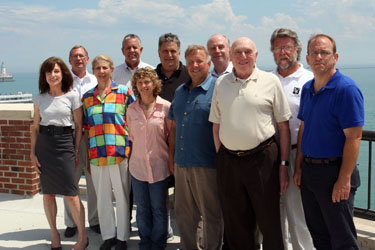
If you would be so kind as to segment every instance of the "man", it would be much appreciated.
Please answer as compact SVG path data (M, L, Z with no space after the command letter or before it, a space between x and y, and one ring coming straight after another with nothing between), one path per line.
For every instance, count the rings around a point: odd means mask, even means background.
M255 65L258 54L254 42L248 38L243 37L236 40L232 45L230 55L233 65L232 73L221 76L217 81L212 100L209 120L213 123L213 131L217 155L217 180L219 196L222 207L227 241L231 250L242 249L255 249L254 231L257 222L263 235L263 249L267 250L284 249L280 223L280 212L279 204L280 196L288 187L287 165L290 143L290 135L288 121L291 115L288 103L281 86L280 82L275 75L259 70ZM278 129L280 139L280 155L274 136Z
M162 82L162 90L159 95L170 102L172 102L175 91L177 87L186 82L190 79L186 67L180 61L180 41L177 35L171 33L167 33L159 36L158 49L158 53L161 63L157 65L156 71L159 77Z
M143 49L140 38L134 34L128 34L123 38L121 51L125 57L125 63L115 67L113 74L113 79L116 83L120 84L125 85L131 89L131 78L132 74L136 69L140 68L149 67L154 68L149 64L145 63L141 61L141 56Z
M322 34L311 36L307 46L308 50L306 59L314 74L314 79L306 83L303 88L298 116L301 121L298 137L298 147L294 180L297 186L301 186L301 195L307 224L316 249L359 249L353 217L354 194L359 184L359 174L356 165L364 122L364 114L363 97L359 89L353 80L343 74L335 67L338 59L335 41L329 36Z
M191 250L198 249L198 244L196 236L198 224L202 217L203 225L203 249L221 249L223 230L223 222L217 192L215 160L215 149L212 131L212 124L208 120L212 95L216 79L209 74L210 58L204 46L194 45L188 47L185 53L186 63L191 80L178 87L169 112L169 118L172 122L170 136L170 154L169 159L171 172L175 175L176 190L175 195L175 218L181 237L180 250Z
M218 78L220 76L226 73L230 73L232 70L233 66L230 60L230 51L229 53L230 47L229 41L224 35L218 34L216 34L211 36L209 40L207 42L207 47L210 57L211 55L211 60L214 66L211 72L212 75Z
M87 72L86 66L89 62L89 57L86 49L82 45L77 45L70 50L69 57L69 62L72 67L72 73L74 82L73 85L74 89L80 94L80 98L82 98L83 94L97 85L97 80L95 76ZM75 174L75 179L77 187L83 171L85 175L87 194L88 220L91 229L97 233L100 233L100 229L97 208L97 199L91 176L86 167L86 158L87 152L83 135L79 152L79 165L76 169ZM73 220L69 206L64 199L64 206L65 210L64 215L64 220L67 227L64 233L65 237L69 238L74 236L77 230L77 228Z
M292 30L284 28L279 28L274 31L271 37L270 41L275 63L277 64L277 68L273 72L280 80L287 98L292 113L292 117L289 121L289 125L291 137L291 149L289 159L290 166L288 168L288 172L289 176L293 177L294 171L294 165L296 156L298 128L300 123L297 117L302 89L302 87L305 83L313 78L313 73L303 68L303 65L299 63L302 46L297 34ZM313 247L311 236L306 225L299 188L291 181L286 191L280 198L280 209L281 223L284 242L284 246L287 246L289 241L288 232L290 233L293 250L311 250Z

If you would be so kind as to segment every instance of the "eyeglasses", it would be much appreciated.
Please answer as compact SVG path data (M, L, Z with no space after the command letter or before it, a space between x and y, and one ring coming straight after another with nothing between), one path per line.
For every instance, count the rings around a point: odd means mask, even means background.
M243 56L241 55L245 54L245 56L251 56L255 54L253 50L252 52L251 50L249 51L235 51L234 54L236 56Z
M284 51L289 53L290 52L291 52L294 47L295 46L285 45L287 46L279 47L275 47L273 48L273 52L278 53L282 52L281 51L281 50L285 50Z
M82 58L86 57L86 55L80 54L79 54L70 55L72 56L70 57L75 59L78 58Z
M313 51L307 55L314 57L317 57L319 54L322 58L326 58L332 54L330 51L327 51L324 50L320 51Z

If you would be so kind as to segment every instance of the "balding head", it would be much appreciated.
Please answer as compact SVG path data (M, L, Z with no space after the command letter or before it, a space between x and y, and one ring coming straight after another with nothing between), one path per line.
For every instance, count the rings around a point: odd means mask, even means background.
M216 73L219 74L226 70L227 66L228 66L230 61L229 50L230 50L229 41L224 35L220 34L216 34L211 36L209 40L207 42L207 49L212 59Z
M255 44L250 38L246 37L240 37L233 42L230 53L231 58L237 77L243 79L247 79L252 73L254 69L258 53Z

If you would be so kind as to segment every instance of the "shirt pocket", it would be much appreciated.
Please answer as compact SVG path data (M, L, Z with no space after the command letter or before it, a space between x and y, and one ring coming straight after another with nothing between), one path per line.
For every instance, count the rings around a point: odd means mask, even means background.
M198 102L200 103L195 103L194 106L192 113L192 122L194 123L203 124L208 122L211 104L211 102Z

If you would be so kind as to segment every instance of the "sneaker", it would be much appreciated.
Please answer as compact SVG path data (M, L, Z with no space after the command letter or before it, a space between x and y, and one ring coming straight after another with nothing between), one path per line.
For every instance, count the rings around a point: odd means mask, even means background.
M68 238L69 238L73 237L76 233L77 229L77 227L67 227L64 233L64 236Z
M108 239L104 241L100 247L100 250L111 250L112 246L116 245L116 238L114 237L115 238Z
M167 242L169 242L173 240L174 238L173 231L172 227L169 227L168 230L167 238Z
M97 225L96 225L91 226L90 224L90 229L91 229L95 232L99 234L101 233L100 229L100 225L98 223Z
M127 250L127 243L126 241L122 241L117 239L117 241L116 245L115 250Z

